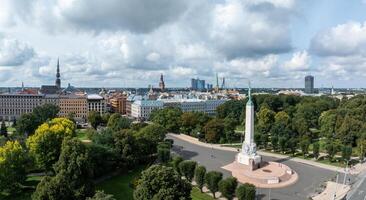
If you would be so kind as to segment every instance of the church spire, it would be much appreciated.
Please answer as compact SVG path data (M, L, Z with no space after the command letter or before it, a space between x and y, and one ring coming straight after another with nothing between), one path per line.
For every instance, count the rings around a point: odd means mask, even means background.
M55 83L56 87L60 89L61 87L60 72L59 61L59 57L57 61L57 66L56 79Z

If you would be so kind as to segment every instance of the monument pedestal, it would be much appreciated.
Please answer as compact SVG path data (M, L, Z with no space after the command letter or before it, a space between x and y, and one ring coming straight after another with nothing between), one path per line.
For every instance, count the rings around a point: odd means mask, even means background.
M237 157L237 161L238 163L246 165L253 170L260 168L261 163L262 161L261 156L257 155L247 155L241 152L239 153L238 153L236 157Z

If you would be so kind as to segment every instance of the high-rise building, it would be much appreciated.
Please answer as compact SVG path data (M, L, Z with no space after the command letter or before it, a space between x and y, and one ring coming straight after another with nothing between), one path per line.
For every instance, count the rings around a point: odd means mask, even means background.
M160 77L159 87L161 91L164 91L165 89L165 85L163 75L162 73Z
M310 94L314 93L314 77L310 75L309 75L305 77L305 93Z
M191 79L191 89L194 90L204 90L206 88L205 81L206 80L201 80L197 78L198 79Z

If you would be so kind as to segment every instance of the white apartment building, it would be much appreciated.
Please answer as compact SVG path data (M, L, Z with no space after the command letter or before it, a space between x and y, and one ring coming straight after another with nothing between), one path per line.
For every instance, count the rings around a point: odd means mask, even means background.
M105 98L99 95L95 94L89 94L91 95L87 95L88 111L95 111L100 113L101 115L105 113L107 108L107 104Z
M144 120L148 120L152 111L156 109L162 109L164 105L165 104L161 101L157 100L138 100L131 104L131 116L135 118Z
M136 101L132 104L131 109L131 116L135 118L144 120L149 119L151 112L156 109L161 109L165 107L175 107L179 108L184 112L202 112L206 113L210 115L216 115L216 108L220 105L227 101L226 99L214 100L189 99L161 99L159 100L142 100Z

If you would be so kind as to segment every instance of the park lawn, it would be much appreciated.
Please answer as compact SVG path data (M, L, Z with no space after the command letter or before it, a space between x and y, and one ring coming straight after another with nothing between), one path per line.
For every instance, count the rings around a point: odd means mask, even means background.
M128 174L121 174L113 177L98 184L97 185L96 190L104 190L105 193L112 194L116 200L133 200L133 189L134 188L130 187L130 184L134 178L139 176L142 171L145 167L142 166L137 168L132 171L127 173Z
M14 127L10 126L8 126L7 129L8 132L14 133L16 130Z
M201 193L199 189L197 187L193 187L191 193L192 200L214 200L212 199L214 198L209 195L205 193Z
M31 196L33 192L34 191L24 191L21 193L13 196L9 196L5 194L0 193L0 199L5 200L31 200ZM26 181L25 185L27 186L31 186L36 187L39 182L41 181L43 177L41 176L29 176Z
M76 132L76 137L80 140L88 140L89 139L86 133L86 130L84 129L77 129Z

